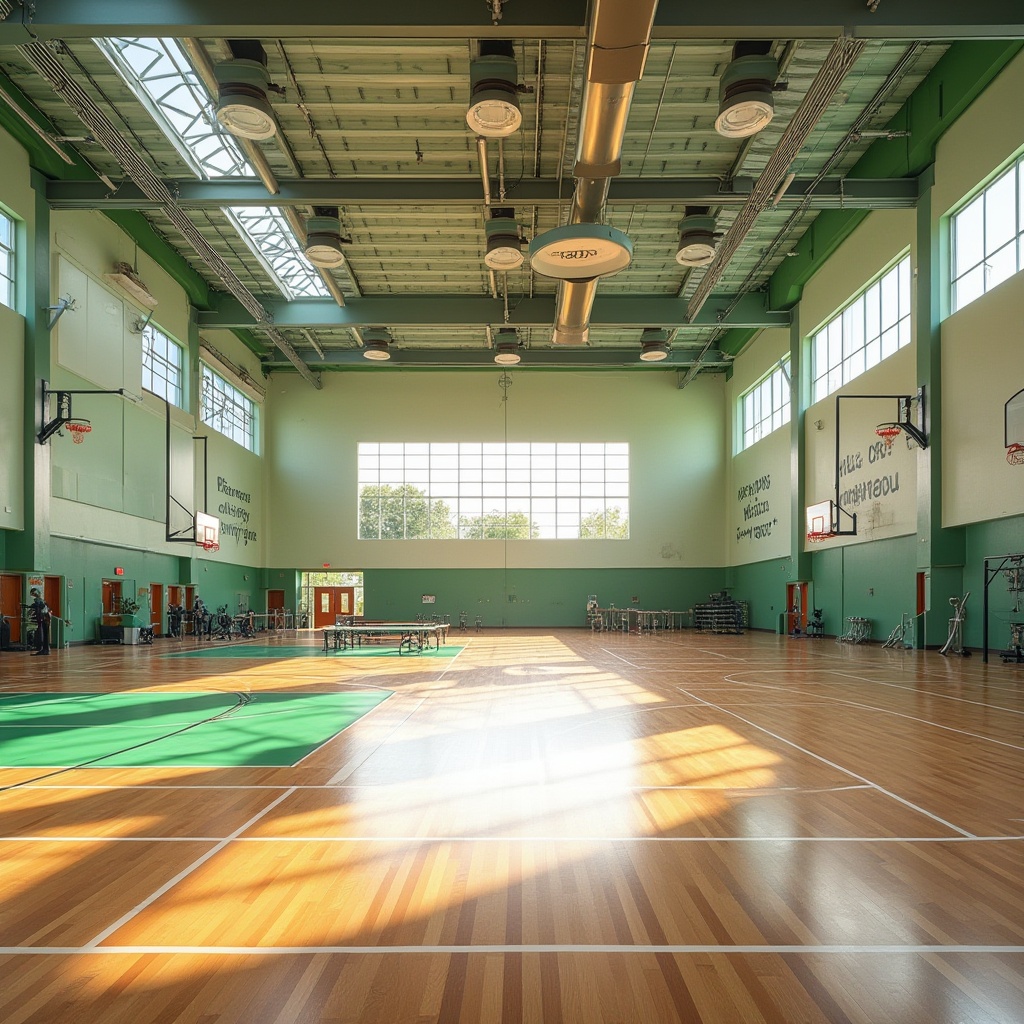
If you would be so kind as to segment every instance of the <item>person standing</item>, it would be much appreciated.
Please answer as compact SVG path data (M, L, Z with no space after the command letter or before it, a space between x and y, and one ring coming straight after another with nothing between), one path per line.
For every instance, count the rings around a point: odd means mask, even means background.
M32 588L29 593L33 600L30 606L30 611L36 627L35 638L36 649L32 655L50 655L50 649L49 634L50 630L51 614L47 604L43 601L40 592L37 588Z

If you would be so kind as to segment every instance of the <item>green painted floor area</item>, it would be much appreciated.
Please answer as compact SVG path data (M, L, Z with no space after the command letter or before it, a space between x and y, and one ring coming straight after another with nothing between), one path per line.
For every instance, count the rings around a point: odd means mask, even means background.
M325 657L323 646L265 646L244 644L227 646L200 645L166 653L162 657L248 658L284 659L288 658ZM431 648L418 654L399 653L397 646L377 645L367 645L362 647L341 651L330 650L328 657L382 657L453 657L463 650L461 646L443 645L438 649Z
M328 693L139 692L108 694L29 693L0 695L0 767L64 767L91 764L97 767L236 766L291 766L349 726L391 695L390 691L368 690L356 692Z

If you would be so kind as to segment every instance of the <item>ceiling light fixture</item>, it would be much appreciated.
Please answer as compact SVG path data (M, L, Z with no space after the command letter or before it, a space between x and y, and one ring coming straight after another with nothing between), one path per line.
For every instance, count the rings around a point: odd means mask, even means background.
M516 269L524 263L524 256L521 250L522 240L519 234L519 227L514 218L515 209L502 208L493 210L490 220L485 224L486 240L486 252L484 258L485 265L492 270L504 271Z
M505 138L517 131L523 121L519 102L518 69L511 42L485 41L480 45L480 57L470 61L470 104L466 117L469 127L478 135L489 138Z
M716 220L709 213L709 207L686 207L683 219L679 223L679 239L678 248L675 258L680 265L691 267L701 267L710 264L714 258L716 249L715 234Z
M214 65L218 89L216 112L217 120L233 135L242 138L256 140L265 140L276 134L279 126L266 93L272 88L265 64L255 59L231 59Z
M521 357L518 350L520 346L518 335L514 328L500 328L497 333L495 344L496 353L494 357L494 363L501 365L514 365L520 363Z
M389 332L382 328L369 328L363 332L364 345L363 358L373 361L388 361L391 357L389 347L392 340Z
M544 276L560 280L587 280L615 274L629 265L632 255L632 242L625 233L608 225L579 223L554 228L534 238L528 247L532 269Z
M308 261L315 266L330 269L342 266L345 260L341 247L342 241L338 209L329 207L315 207L313 216L306 221L307 238L304 252Z
M773 92L778 74L778 62L768 55L771 44L766 42L739 42L734 47L732 60L723 72L719 85L719 113L714 127L720 135L729 138L745 138L755 134L767 126L773 118L774 110Z
M662 361L669 355L668 341L668 331L658 328L645 328L642 334L640 360L646 362Z

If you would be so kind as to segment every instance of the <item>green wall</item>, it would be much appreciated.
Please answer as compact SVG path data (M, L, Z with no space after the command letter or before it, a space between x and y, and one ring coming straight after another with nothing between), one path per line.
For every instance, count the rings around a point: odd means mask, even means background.
M983 635L983 606L984 558L1007 554L1024 553L1024 515L970 525L966 528L967 560L964 573L964 585L970 596L966 607L967 615L964 628L965 646L981 648ZM1009 593L1005 576L993 579L989 589L989 650L1008 649L1010 639L1007 614L1014 604L1014 596Z
M786 586L791 580L793 565L792 558L785 557L734 566L729 573L730 594L735 600L749 603L751 628L776 631L778 627L779 617L786 609Z
M916 609L916 536L912 535L866 543L853 544L813 553L813 581L810 606L822 609L825 632L834 636L844 631L847 617L865 617L871 620L871 639L884 641L900 622L902 613L913 615ZM912 643L914 639L908 630L906 641Z
M725 569L661 569L639 568L586 570L504 569L373 569L364 571L365 614L368 619L412 619L421 614L449 615L452 622L457 624L461 610L466 612L471 625L479 614L484 626L557 627L584 626L587 597L596 593L601 606L634 607L650 610L684 610L724 587ZM435 604L422 604L423 594L435 595Z
M208 606L214 609L224 603L234 613L239 592L250 592L254 609L260 610L266 605L260 573L247 566L192 560L190 547L182 546L185 556L181 557L82 541L68 538L54 537L52 541L53 574L63 576L65 580L63 618L71 623L63 638L72 644L94 641L97 637L102 607L102 579L121 579L123 596L137 597L138 589L156 583L167 585L194 583ZM140 618L147 622L148 604L140 598ZM124 568L124 576L115 577L115 567Z

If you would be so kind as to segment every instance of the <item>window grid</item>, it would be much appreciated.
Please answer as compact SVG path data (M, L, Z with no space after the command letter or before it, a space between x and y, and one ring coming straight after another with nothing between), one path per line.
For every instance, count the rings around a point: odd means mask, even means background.
M993 181L953 216L951 221L953 262L951 309L956 312L1024 268L1024 220L1022 196L1024 189L1023 157Z
M255 431L256 409L254 402L204 363L202 369L201 413L202 421L250 451L255 451Z
M13 219L0 212L0 302L10 308L14 308L14 284L15 262L14 244L15 238L15 225Z
M742 445L740 450L744 450L791 420L791 389L789 375L789 357L741 396L742 436Z
M908 255L864 290L813 336L812 345L813 403L826 397L910 343L911 337L911 286L910 259Z
M143 330L142 387L178 407L183 409L183 393L182 389L183 369L183 348L150 323Z
M629 487L629 444L570 443L362 443L358 444L359 539L628 539Z

